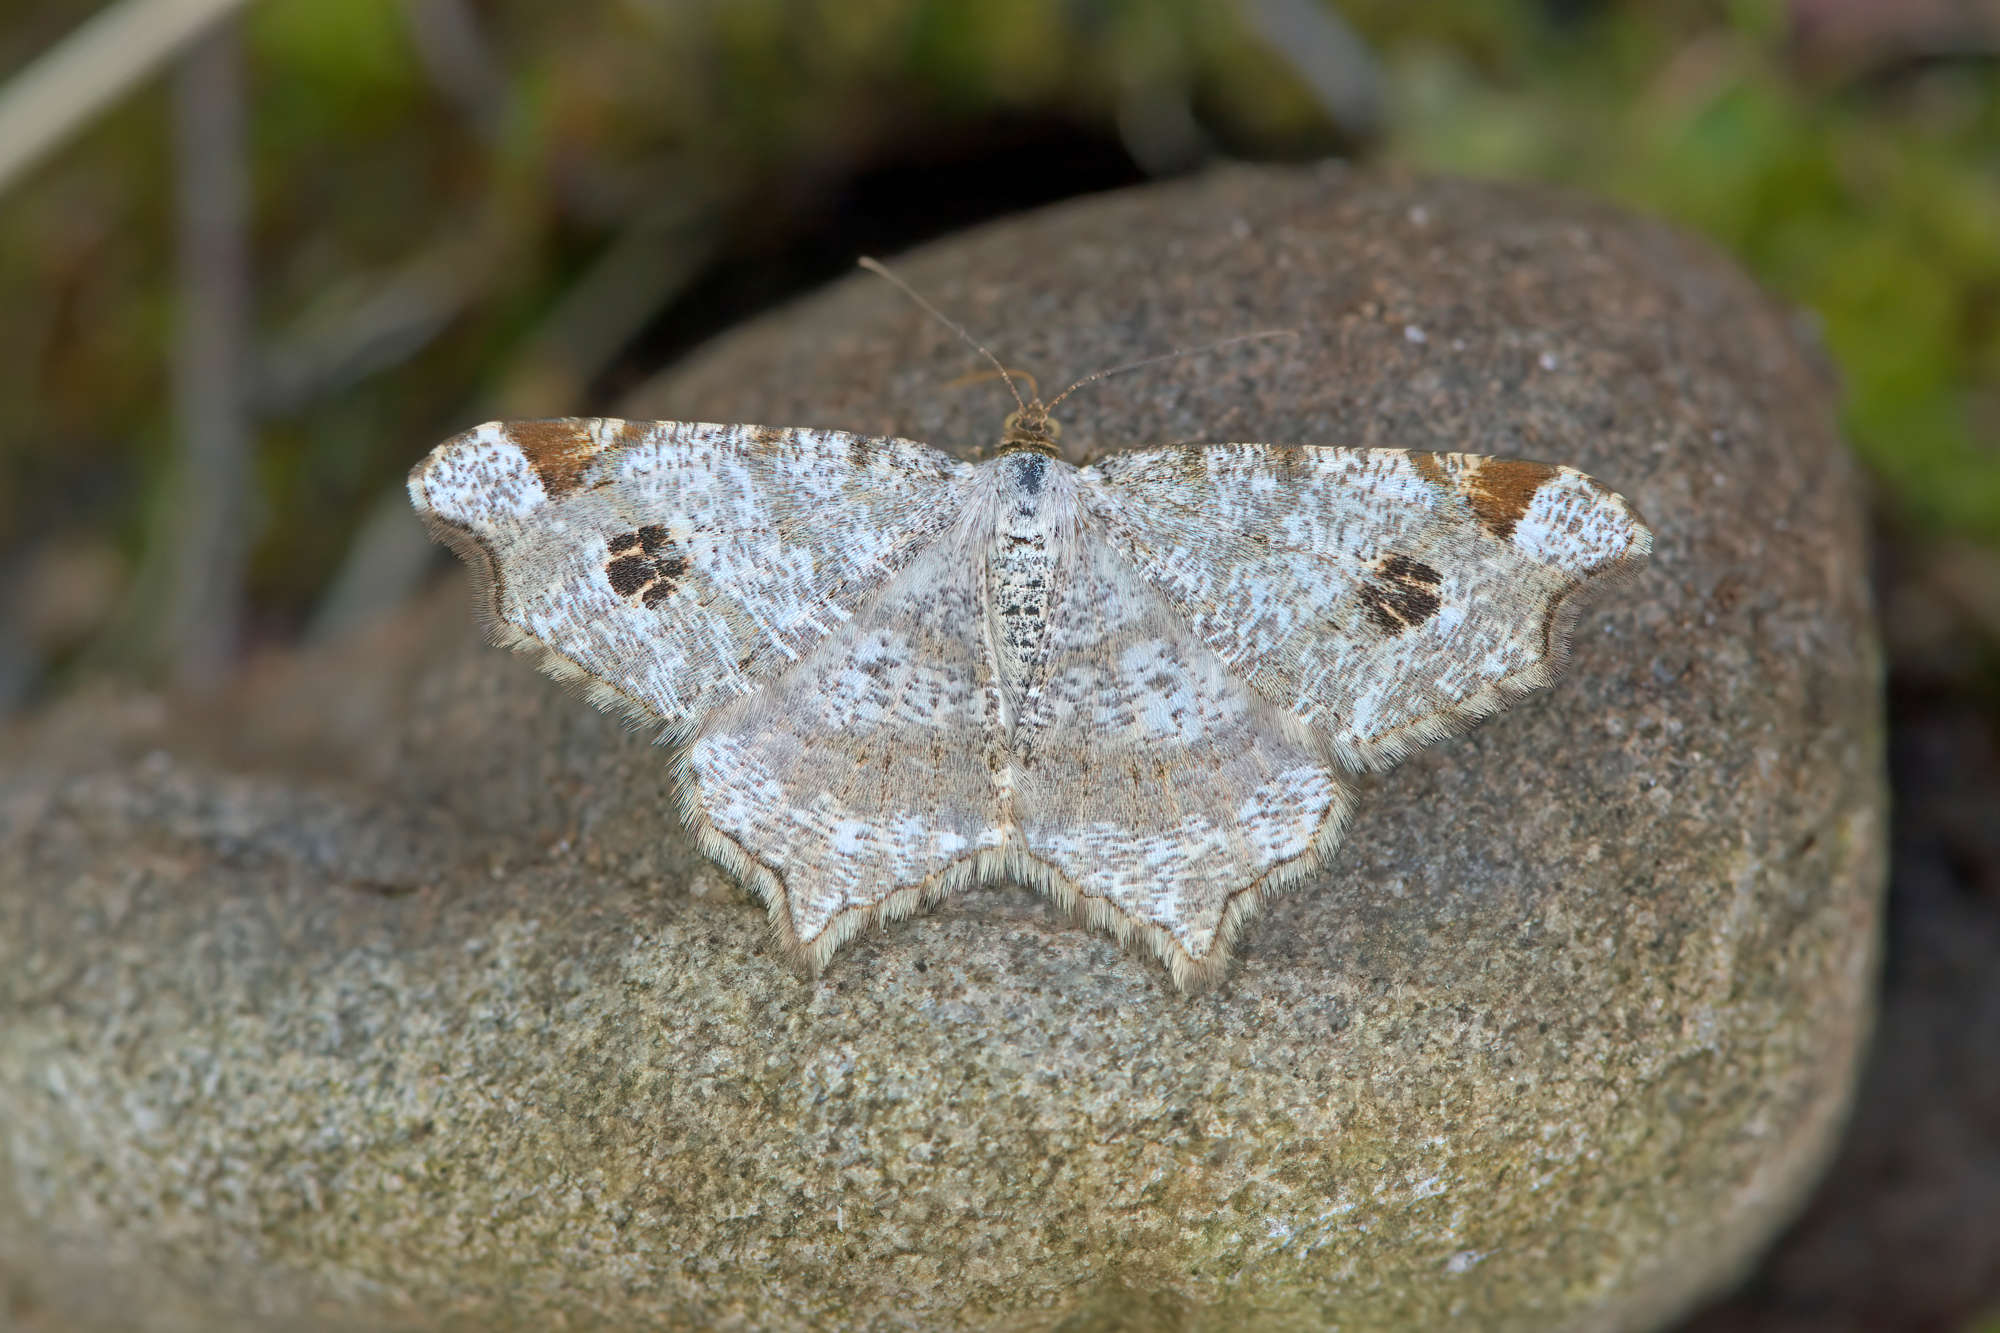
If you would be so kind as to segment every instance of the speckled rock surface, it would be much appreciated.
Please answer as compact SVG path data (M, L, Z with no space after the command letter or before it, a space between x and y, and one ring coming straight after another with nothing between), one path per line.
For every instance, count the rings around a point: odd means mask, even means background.
M1268 905L1220 992L1180 997L1159 967L1011 888L985 890L847 948L817 985L800 982L763 943L761 910L686 852L667 813L661 753L475 638L460 583L367 637L263 670L205 716L142 699L84 699L0 741L0 1266L13 1315L61 1327L347 1326L844 1328L1645 1329L1745 1265L1807 1184L1838 1125L1867 1018L1885 838L1880 708L1856 491L1818 378L1785 316L1727 265L1666 229L1533 191L1322 172L1245 171L1074 204L930 248L900 271L1044 386L1153 351L1275 325L1300 331L1096 384L1064 405L1065 441L1106 447L1178 439L1265 439L1484 451L1578 464L1631 496L1659 534L1650 572L1581 624L1567 681L1370 783L1333 873ZM970 447L994 439L1007 401L965 349L879 280L861 278L725 340L646 392L637 414L841 426Z

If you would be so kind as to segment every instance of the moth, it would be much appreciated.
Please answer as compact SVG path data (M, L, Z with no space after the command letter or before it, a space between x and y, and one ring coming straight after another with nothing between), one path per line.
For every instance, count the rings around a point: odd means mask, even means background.
M782 950L812 975L863 925L897 919L968 884L1006 879L1032 885L1094 926L1147 943L1184 989L1215 981L1258 901L1325 863L1351 810L1351 773L1380 768L1554 680L1587 596L1633 573L1649 556L1652 534L1625 499L1571 467L1466 454L1260 443L1144 448L1078 467L1060 456L1050 404L1019 394L992 456L967 463L919 442L829 430L604 418L487 423L444 442L412 470L408 491L418 514L470 564L494 635L605 706L656 727L670 747L680 813L702 851L761 897Z

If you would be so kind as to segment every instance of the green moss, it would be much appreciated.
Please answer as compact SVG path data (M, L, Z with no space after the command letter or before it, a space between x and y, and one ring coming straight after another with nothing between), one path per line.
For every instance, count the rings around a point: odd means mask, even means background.
M967 5L958 0L750 0L711 6L510 0L476 7L496 98L483 121L426 70L401 0L255 5L248 12L258 345L338 358L340 342L308 328L324 306L393 308L409 269L464 258L465 299L403 356L263 418L254 619L299 624L332 573L370 496L476 403L547 403L523 346L634 221L694 200L711 228L757 230L766 248L807 247L842 175L974 136L982 120L1025 113L1095 127L1108 138L1148 124L1188 138L1162 160L1183 161L1205 140L1236 155L1298 157L1348 149L1424 168L1562 182L1669 218L1710 237L1810 315L1841 378L1846 429L1907 528L2000 540L2000 67L1970 62L1840 73L1803 60L1778 0L1674 8L1627 0L1563 8L1532 0L1342 0L1337 8L1379 61L1387 107L1381 139L1356 146L1286 59L1229 8L1189 0ZM166 99L141 91L12 192L0 227L0 544L37 541L52 521L102 529L99 541L137 550L172 422L167 401L175 287ZM88 0L42 0L37 30L59 31L98 8Z
M421 69L409 37L404 7L395 0L343 0L336 4L315 3L251 7L248 34L257 80L256 124L268 141L296 146L409 132L410 119L426 110Z
M1918 523L2000 540L2000 454L1977 441L2000 382L2000 184L1991 162L2000 122L2000 80L1990 68L1946 68L1910 75L1904 86L1870 88L1817 81L1797 68L1764 6L1739 5L1728 23L1694 36L1662 31L1636 10L1615 9L1586 31L1510 51L1498 69L1431 46L1397 57L1402 111L1389 150L1393 156L1430 168L1549 179L1589 188L1699 230L1735 254L1773 288L1813 314L1842 379L1845 424L1856 449L1884 481L1893 503Z

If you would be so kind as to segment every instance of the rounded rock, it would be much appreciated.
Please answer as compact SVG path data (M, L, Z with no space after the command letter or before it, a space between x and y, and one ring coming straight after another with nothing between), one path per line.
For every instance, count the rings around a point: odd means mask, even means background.
M1809 1183L1839 1122L1868 1020L1884 851L1882 724L1857 481L1794 323L1731 266L1668 228L1539 190L1320 171L1243 170L1073 203L941 243L898 263L901 275L1047 389L1106 366L1267 328L1291 331L1107 378L1062 404L1062 445L1082 452L1189 439L1333 443L1516 455L1579 466L1633 499L1659 538L1650 569L1580 622L1569 676L1472 732L1370 780L1332 870L1266 904L1222 988L1184 997L1158 965L1012 887L979 890L847 947L817 983L801 982L766 945L762 910L686 849L669 806L664 754L475 638L460 584L367 635L261 670L212 715L125 698L77 703L14 731L0 774L0 1266L15 1310L78 1326L409 1326L1032 1329L1113 1327L1631 1329L1653 1328L1743 1268ZM996 441L1011 400L966 347L886 284L861 276L726 337L642 393L628 415L842 427L972 450Z

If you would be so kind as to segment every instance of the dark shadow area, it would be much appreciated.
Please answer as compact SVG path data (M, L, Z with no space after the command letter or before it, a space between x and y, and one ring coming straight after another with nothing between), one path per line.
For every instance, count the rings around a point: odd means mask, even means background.
M949 233L1057 201L1140 183L1150 178L1115 139L1072 121L1038 117L1000 117L957 128L941 137L919 136L889 147L865 163L809 164L776 179L736 213L724 230L731 239L716 261L653 319L592 386L591 401L609 402L704 341L763 311L849 273L862 255L890 256Z
M1853 1114L1836 1157L1808 1205L1742 1288L1685 1323L1681 1333L1926 1333L1964 1333L2000 1299L2000 968L2000 721L1994 714L2000 674L1977 625L1954 606L1949 556L1921 555L1908 535L1884 535L1880 593L1890 634L1889 755L1894 806L1881 1011Z

